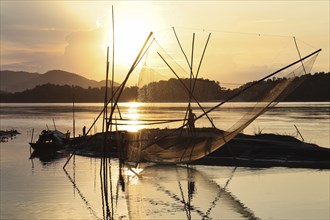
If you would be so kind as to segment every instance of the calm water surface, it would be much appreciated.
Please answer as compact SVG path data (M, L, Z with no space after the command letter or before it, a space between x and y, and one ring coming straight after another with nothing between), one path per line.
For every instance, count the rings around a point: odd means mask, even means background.
M143 164L133 172L127 168L123 172L126 184L124 192L118 182L118 160L111 160L111 172L113 202L109 207L116 219L256 219L330 219L330 174L329 170L299 169L279 168L259 169L207 166L154 166L150 164ZM102 195L100 171L100 159L78 156L71 160L64 172L62 168L67 159L67 155L60 154L50 158L39 158L29 159L30 151L28 143L31 139L31 129L35 129L35 136L47 127L53 129L53 118L57 129L64 131L72 130L72 104L0 104L0 130L15 128L23 134L0 145L0 165L1 179L0 198L1 204L0 219L104 219L103 209L105 205ZM330 103L281 103L261 117L243 131L251 134L260 132L286 134L296 136L295 124L306 141L329 148L329 133L330 129L329 116ZM121 109L125 118L135 119L144 118L164 118L168 119L181 118L186 104L150 104L146 107L138 104L122 103ZM226 129L249 104L243 103L236 103L227 105L228 110L214 111L211 116L218 127ZM76 135L81 134L81 127L90 125L101 109L102 104L76 104ZM120 128L134 130L143 127L130 120L131 126L124 126ZM197 122L197 126L208 126L207 120L203 119ZM93 132L101 131L102 124L99 122ZM181 121L175 125L163 125L167 127L181 125ZM211 102L204 105L211 107ZM200 113L196 107L195 114Z

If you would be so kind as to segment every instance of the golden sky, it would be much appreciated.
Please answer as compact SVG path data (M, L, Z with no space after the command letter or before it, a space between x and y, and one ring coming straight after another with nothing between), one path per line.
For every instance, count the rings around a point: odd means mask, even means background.
M206 34L212 31L212 35L203 64L203 77L219 81L223 83L243 83L250 80L254 80L270 73L281 65L285 65L299 58L293 40L295 35L302 57L322 47L322 50L313 68L313 72L329 71L329 0L319 1L187 1L55 1L29 1L1 0L1 70L18 70L43 73L55 69L59 69L79 74L89 79L100 80L105 79L105 70L106 48L111 42L111 7L114 6L115 20L115 47L116 81L122 80L147 36L150 31L154 31L156 37L160 42L173 33L171 27L175 27L177 32L181 39L185 50L190 57L192 33L196 32L196 43L204 47ZM284 50L291 50L293 54L280 53ZM182 37L189 32L190 38ZM199 31L204 36L199 38Z

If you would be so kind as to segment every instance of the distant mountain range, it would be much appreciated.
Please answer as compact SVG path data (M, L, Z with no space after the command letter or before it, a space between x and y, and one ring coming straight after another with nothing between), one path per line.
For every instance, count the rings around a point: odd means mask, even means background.
M76 102L84 103L91 102L103 102L105 95L105 87L97 87L83 88L79 86L63 85L56 85L48 83L43 85L39 85L32 89L26 90L22 92L9 93L0 91L0 103L59 103L72 102L73 93ZM244 89L254 82L249 82L237 88L231 89L222 88L218 82L206 79L197 79L194 91L194 96L197 100L205 102L215 102L225 100L233 96L243 90L245 91L238 97L231 100L242 102L254 102L263 99L275 86L283 81L283 78L273 78L261 82L257 85L246 90ZM190 83L190 79L169 79L151 83L139 89L137 86L125 87L120 98L122 102L134 101L151 102L187 102L189 95L182 85L182 82L187 89ZM330 102L330 73L323 73L307 74L294 79L290 88L284 92L287 96L278 97L277 101L302 102ZM112 94L109 87L107 94Z
M86 88L90 87L94 88L98 87L99 88L105 86L105 80L101 81L97 81L88 79L77 74L64 71L60 70L52 70L47 72L43 74L37 73L33 73L21 71L13 71L5 70L0 72L0 91L9 92L19 92L34 88L38 85L42 85L50 83L51 84L58 85L81 86L79 87ZM114 83L116 87L120 84Z

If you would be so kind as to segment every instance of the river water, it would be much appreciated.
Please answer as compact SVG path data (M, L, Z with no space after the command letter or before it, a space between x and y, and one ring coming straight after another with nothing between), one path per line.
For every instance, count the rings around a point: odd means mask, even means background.
M49 158L38 158L30 159L29 143L34 129L34 140L42 130L47 128L52 129L56 126L60 130L73 132L73 121L72 104L0 104L0 130L17 129L21 134L7 142L2 142L0 148L0 165L1 179L0 198L1 204L0 219L106 219L106 209L108 203L108 210L115 219L330 219L330 170L324 170L283 168L279 167L260 169L194 165L195 166L156 166L152 164L141 164L136 168L123 168L124 185L119 184L118 160L114 159L110 161L108 189L108 200L104 195L104 177L100 173L100 158L76 156L68 163L65 170L61 169L67 160L68 155L59 154ZM243 133L274 133L291 135L326 148L330 147L330 103L280 103L275 107L261 116L245 129ZM182 117L186 104L177 103L163 103L143 105L138 103L120 103L123 117L137 120L141 118L159 118L174 119ZM82 127L91 125L103 104L75 104L75 132L76 136L82 133ZM235 103L228 105L229 112L226 116L222 111L215 111L211 115L215 123L225 127L250 104L244 103ZM134 120L119 128L133 131L143 127ZM102 123L98 122L91 132L102 131ZM207 126L207 119L198 121L197 126ZM161 126L165 127L178 126L182 121L172 125L167 124ZM303 137L299 136L294 125L298 128ZM208 103L204 106L212 107L215 103ZM197 116L199 111L195 106L194 110Z

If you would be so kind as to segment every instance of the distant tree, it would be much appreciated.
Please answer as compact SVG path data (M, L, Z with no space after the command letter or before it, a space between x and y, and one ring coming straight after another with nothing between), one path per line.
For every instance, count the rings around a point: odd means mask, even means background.
M105 98L105 87L99 88L88 87L87 89L77 86L59 85L49 84L39 85L32 89L21 92L11 93L0 91L0 102L4 103L9 102L46 102L73 102L73 95L76 102L104 102ZM183 79L179 80L173 78L166 81L153 82L141 88L134 86L125 88L120 99L121 102L132 101L155 102L185 102L189 100L189 92L187 91L194 83L188 79ZM287 95L282 101L317 101L321 102L326 101L330 101L330 73L319 72L321 73L308 74L295 78L293 83L297 86L294 91L286 90ZM249 82L235 89L231 89L221 88L219 82L201 78L196 80L193 95L198 101L218 101L227 99L253 83ZM277 84L281 82L285 78L273 78L264 81L245 91L239 97L230 101L256 101L266 94ZM108 101L112 96L112 90L108 87ZM114 92L118 89L114 87Z

